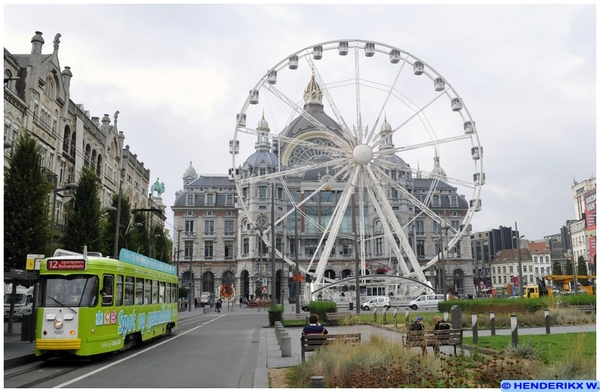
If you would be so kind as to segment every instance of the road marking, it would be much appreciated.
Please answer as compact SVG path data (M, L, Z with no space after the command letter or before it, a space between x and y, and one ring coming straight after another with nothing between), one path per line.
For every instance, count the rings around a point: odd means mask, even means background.
M179 334L168 339L169 340L162 341L150 347L139 352L105 366L104 366L84 375L78 377L74 379L58 385L52 388L61 388L69 385L105 370L111 367L121 363L153 349L171 341L197 329L202 327L218 319L227 316L224 314L208 321L180 334Z

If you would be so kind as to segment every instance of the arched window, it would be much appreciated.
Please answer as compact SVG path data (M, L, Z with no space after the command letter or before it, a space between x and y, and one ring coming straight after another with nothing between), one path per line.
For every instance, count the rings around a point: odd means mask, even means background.
M11 84L11 82L12 74L10 70L6 69L4 72L4 87L6 88L10 88Z
M74 158L76 153L76 133L74 130L71 135L71 141L70 152L70 156Z
M336 272L330 269L329 269L324 272L325 279L326 278L331 279L335 279L336 274L334 273Z
M89 167L90 165L91 146L88 144L87 144L85 149L84 164L85 167Z
M46 83L44 89L44 91L45 95L52 99L56 98L55 97L55 86L54 81L51 75L46 76Z
M227 285L234 284L235 284L235 276L232 271L226 271L223 273L222 280L223 284Z
M70 152L69 151L70 137L71 137L70 133L71 133L70 129L68 125L66 125L64 130L63 139L63 151L66 153Z
M101 175L102 161L103 163L102 155L98 155L98 157L96 167L96 172L99 176Z

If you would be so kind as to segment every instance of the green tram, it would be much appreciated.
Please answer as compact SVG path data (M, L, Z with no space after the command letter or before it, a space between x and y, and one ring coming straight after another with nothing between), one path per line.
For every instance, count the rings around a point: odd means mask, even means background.
M175 267L122 248L118 260L99 255L95 256L85 250L83 254L66 251L56 252L54 256L42 261L40 267L40 298L37 313L35 356L66 356L71 355L85 357L122 350L133 346L137 343L168 334L177 326L178 314L178 281Z

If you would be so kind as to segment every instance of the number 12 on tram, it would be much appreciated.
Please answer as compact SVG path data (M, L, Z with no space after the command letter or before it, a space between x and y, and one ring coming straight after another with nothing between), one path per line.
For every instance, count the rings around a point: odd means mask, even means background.
M35 356L74 355L83 357L123 350L140 342L169 334L177 325L178 308L177 304L178 290L176 267L121 248L118 260L81 254L74 254L51 257L42 261L40 267L40 305L37 310Z

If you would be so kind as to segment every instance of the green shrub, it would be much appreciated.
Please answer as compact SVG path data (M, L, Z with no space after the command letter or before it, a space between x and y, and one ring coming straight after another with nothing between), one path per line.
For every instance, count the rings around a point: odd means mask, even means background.
M492 312L497 313L534 313L540 310L548 309L556 307L557 301L562 301L568 304L587 304L595 302L595 296L585 295L578 295L576 296L558 296L535 298L517 298L513 299L503 298L464 300L455 300L443 301L438 304L438 308L440 312L446 311L451 312L452 307L456 305L460 307L464 313L474 313L483 314Z
M274 326L276 321L282 321L282 316L284 311L284 307L280 304L275 304L277 305L271 306L268 310L269 324L270 326Z
M335 302L326 300L327 301L311 301L308 305L308 309L311 314L317 314L319 317L321 323L324 323L326 320L326 313L330 313L337 312L337 307Z

